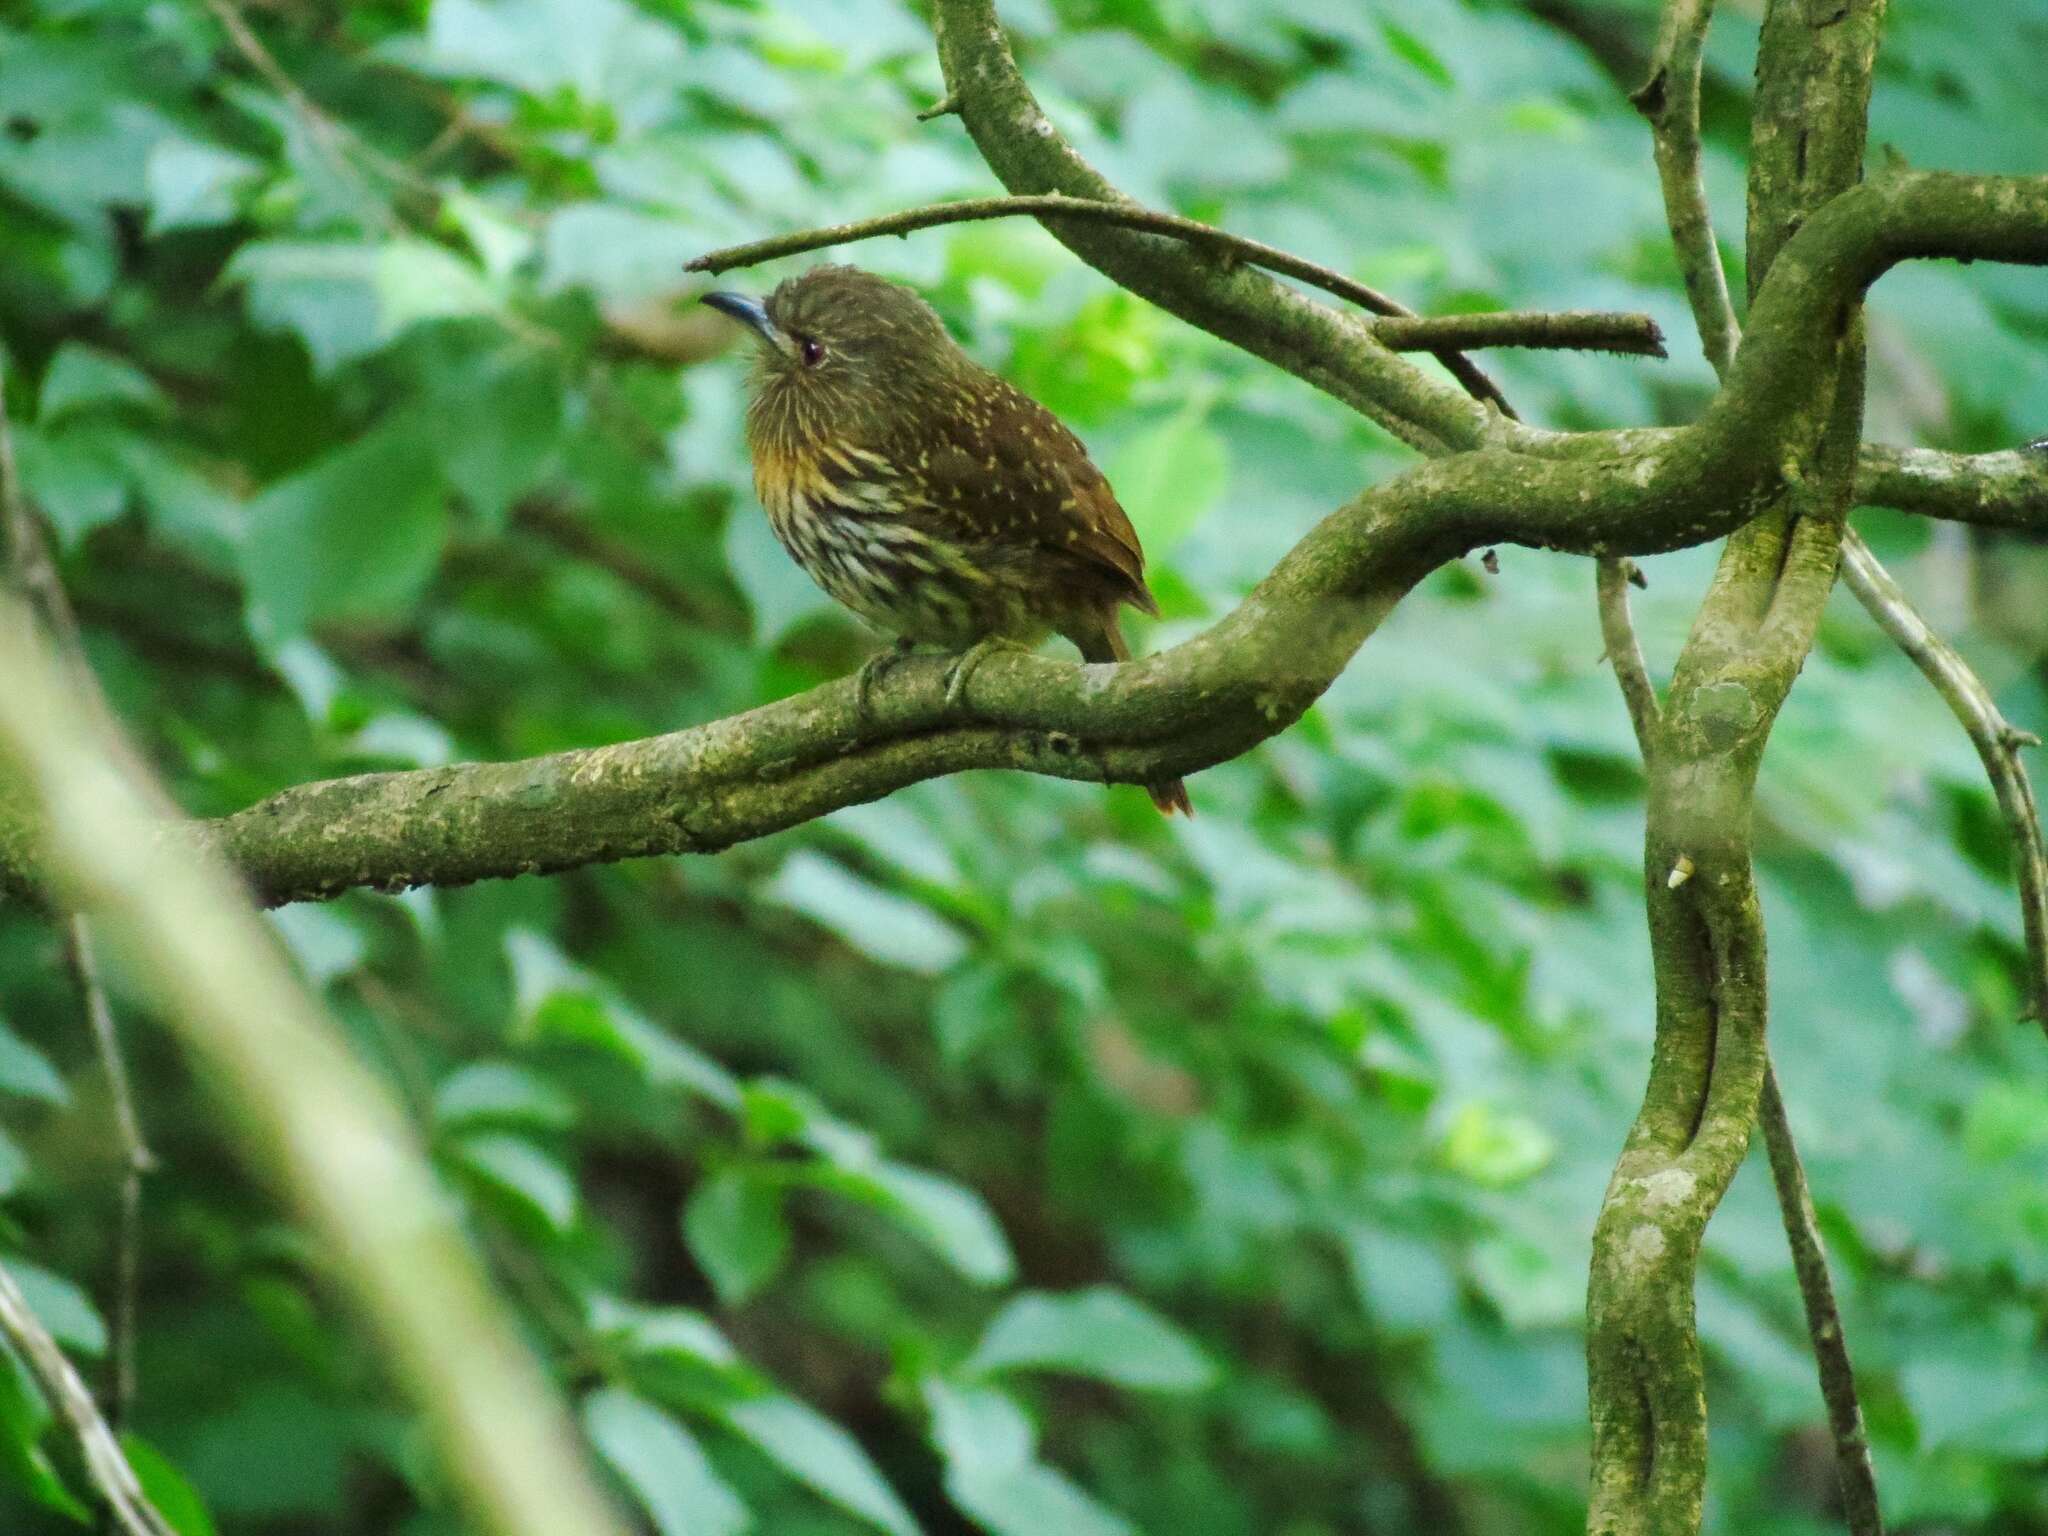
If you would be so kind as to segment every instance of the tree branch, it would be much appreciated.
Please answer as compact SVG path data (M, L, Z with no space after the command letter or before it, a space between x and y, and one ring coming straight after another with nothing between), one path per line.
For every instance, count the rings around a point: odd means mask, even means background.
M1196 770L1242 752L1296 720L1411 585L1436 565L1487 544L1513 543L1587 554L1647 554L1696 544L1736 528L1779 494L1815 436L1813 383L1832 370L1839 319L1888 264L1912 256L1954 254L2048 264L2048 178L1983 178L1903 173L1844 194L1812 217L1754 303L1754 323L1724 387L1695 426L1664 431L1551 435L1494 417L1485 449L1419 463L1325 519L1227 619L1180 647L1118 668L1077 668L1030 656L995 656L972 674L965 719L941 708L940 663L900 666L875 689L876 721L864 730L845 681L711 725L639 742L518 762L369 775L292 789L203 831L269 902L324 897L350 887L473 881L642 855L720 849L937 775L974 767L1022 768L1076 780L1134 782ZM33 887L34 859L25 850L0 861L0 884Z
M1844 541L1844 577L1871 614L1940 693L1970 737L1991 784L2011 838L2021 902L2026 958L2022 1015L2048 1024L2048 862L2037 804L2020 754L2022 748L2039 741L2007 723L1983 682L1954 649L1928 626L1906 595L1858 536L1852 533Z
M929 205L844 224L822 227L713 250L686 263L686 271L716 274L793 254L956 223L1019 216L1084 218L1173 238L1216 253L1227 265L1240 262L1299 280L1383 317L1369 329L1389 350L1442 352L1454 348L1505 347L1593 350L1664 357L1661 331L1647 314L1585 311L1539 311L1421 317L1387 295L1334 270L1259 241L1235 235L1190 218L1148 209L1127 201L1102 201L1052 194L983 198ZM1489 381L1471 394L1506 405Z
M1752 821L1755 778L1771 728L1810 648L1835 571L1836 550L1851 501L1862 415L1863 357L1859 294L1828 305L1829 331L1801 361L1802 394L1777 403L1801 422L1782 481L1731 536L1673 673L1670 695L1650 734L1644 885L1657 992L1656 1040L1643 1102L1619 1157L1596 1223L1588 1291L1588 1385L1593 1444L1588 1530L1599 1536L1696 1532L1703 1512L1708 1448L1704 1374L1692 1301L1703 1232L1745 1154L1768 1066L1765 932L1753 874ZM1768 384L1755 371L1785 319L1776 304L1806 260L1803 238L1879 188L1858 188L1871 76L1885 0L1843 0L1825 15L1794 0L1768 0L1752 126L1750 253L1752 330L1729 358L1733 330L1716 341L1711 291L1694 302L1710 349L1726 358L1725 383L1706 419ZM1673 240L1704 279L1713 248L1693 163L1660 152ZM1663 55L1695 53L1706 9L1692 0L1667 0ZM1695 124L1673 120L1660 151L1697 135ZM1667 71L1651 78L1668 95Z
M1713 0L1671 0L1665 7L1648 80L1629 97L1650 123L1668 223L1688 299L1706 356L1718 375L1725 375L1734 357L1739 333L1707 202L1701 168L1702 152L1699 105L1704 41L1712 15Z
M1902 448L1866 443L1860 451L1856 489L1859 502L1982 526L2048 532L2048 442L2003 452L1963 455L1921 448Z
M1608 558L1597 562L1597 599L1606 657L1612 667L1635 733L1646 762L1654 743L1656 729L1661 720L1661 706L1637 637L1629 605L1628 586L1641 578L1633 562L1624 558Z
M1759 1107L1759 1117L1800 1292L1835 1449L1838 1480L1850 1536L1882 1536L1883 1527L1866 1428L1821 1234L1773 1064L1767 1062Z
M155 1168L155 1160L144 1139L115 1019L98 968L91 935L84 918L73 914L66 923L66 955L108 1087L122 1163L109 1355L111 1380L109 1417L117 1429L128 1421L137 1392L136 1347L140 1268L140 1227L143 1178Z
M1383 317L1414 319L1415 312L1370 286L1278 248L1185 217L1142 207L1118 192L1105 198L1052 193L955 201L714 250L691 261L684 270L717 273L808 250L952 223L1020 215L1090 220L1178 240L1213 252L1218 271L1228 273L1242 263L1297 279ZM1431 349L1472 399L1492 402L1507 411L1505 397L1485 373L1457 352Z
M1427 351L1440 354L1446 346L1467 349L1512 348L1595 351L1660 358L1667 357L1662 332L1650 315L1634 313L1595 311L1498 311L1411 318L1383 318L1373 323L1373 335L1391 350L1398 352Z

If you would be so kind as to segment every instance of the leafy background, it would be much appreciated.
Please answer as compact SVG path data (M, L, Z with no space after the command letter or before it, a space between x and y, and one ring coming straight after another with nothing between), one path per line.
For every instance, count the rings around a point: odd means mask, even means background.
M1196 821L1164 825L1134 792L985 774L932 785L727 854L284 911L277 930L408 1109L620 1489L663 1536L1178 1532L1185 1536L1574 1530L1583 1519L1582 1283L1593 1212L1646 1067L1651 996L1638 890L1641 775L1600 649L1584 563L1510 550L1429 581L1295 731L1195 781ZM465 0L251 8L282 75L257 66L198 0L45 0L0 21L0 322L19 455L120 711L195 814L318 776L603 743L713 718L844 672L868 645L784 560L750 499L738 429L742 361L678 268L711 244L993 187L956 121L913 122L939 89L925 21L899 0ZM1857 610L1839 605L1775 737L1760 799L1779 1059L1834 1253L1891 1520L1939 1531L2048 1531L2048 1050L2015 1020L2018 929L2000 828L1962 734ZM1289 246L1437 309L1507 306L1644 307L1687 338L1642 127L1624 103L1655 21L1649 0L1006 0L1028 72L1065 129L1131 194ZM413 1425L323 1280L324 1261L228 1159L216 1114L135 995L121 997L152 1139L136 1456L183 1531L437 1534L458 1528ZM850 254L929 293L969 347L1067 416L1111 473L1154 558L1164 645L1220 615L1296 536L1403 454L1331 402L1114 291L1026 224L940 230ZM104 1352L116 1166L107 1103L47 926L0 910L0 1245L54 1330L89 1365ZM1830 1529L1830 1465L1767 1176L1749 1166L1711 1230L1698 1300L1715 1412L1710 1528L1778 1536ZM1977 450L2048 427L2048 284L2026 270L1910 268L1875 294L1873 436ZM1874 138L1921 166L2038 171L2048 160L2042 0L1895 0ZM1866 513L1861 524L2025 724L2048 719L2048 575L2041 546ZM1501 355L1491 361L1526 414L1562 427L1685 419L1711 387L1694 345L1667 362ZM28 1536L74 1528L76 1489L46 1408L14 1363L0 1371L0 1525ZM1755 1L1725 4L1711 46L1709 178L1735 260ZM1652 561L1639 609L1654 661L1673 655L1708 565L1699 552Z

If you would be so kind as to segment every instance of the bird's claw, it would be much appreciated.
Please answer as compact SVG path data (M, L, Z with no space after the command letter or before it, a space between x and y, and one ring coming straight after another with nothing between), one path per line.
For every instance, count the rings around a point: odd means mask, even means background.
M856 696L855 701L857 717L864 724L872 721L872 691L875 681L911 652L911 642L900 638L889 646L874 653L863 662L856 674Z
M1015 643L998 636L990 636L976 642L958 656L946 671L944 701L948 710L957 710L962 706L966 687L973 673L992 652L1004 649L1018 649Z

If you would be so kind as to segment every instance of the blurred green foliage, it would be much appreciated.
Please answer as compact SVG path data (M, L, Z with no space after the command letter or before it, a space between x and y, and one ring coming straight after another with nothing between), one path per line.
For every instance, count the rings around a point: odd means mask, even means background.
M1297 730L1196 780L1197 821L1164 825L1138 795L1000 775L940 782L729 854L283 911L277 930L399 1096L618 1484L662 1536L1174 1532L1189 1536L1568 1531L1581 1523L1586 1434L1579 1314L1592 1216L1645 1070L1652 1007L1639 897L1640 773L1600 647L1583 563L1507 550L1429 581ZM15 438L111 694L186 806L213 814L314 777L625 739L719 716L844 671L867 645L783 558L745 488L738 357L677 272L709 245L992 187L956 121L913 122L939 88L926 25L903 0L274 0L248 12L265 64L197 0L42 0L0 20L0 313ZM1834 1252L1891 1519L1931 1530L2048 1531L2048 1050L2014 1020L2018 928L1999 825L1964 737L1857 611L1837 609L1774 740L1760 795L1779 1060ZM1651 0L1009 0L1027 71L1066 130L1131 194L1291 247L1435 309L1641 307L1688 337L1642 127L1621 97L1654 25ZM119 998L161 1171L148 1186L136 1462L183 1532L451 1533L438 1473L305 1242L228 1159L215 1111L135 996ZM1403 457L1335 404L1112 290L1028 224L941 229L848 254L928 292L971 349L1066 415L1110 469L1154 556L1164 645L1222 613L1313 521ZM89 1366L104 1357L116 1160L106 1097L47 925L0 910L0 1247L54 1331ZM1712 1530L1778 1536L1829 1529L1831 1470L1768 1178L1749 1167L1710 1232L1698 1307L1713 1376ZM2048 428L2048 285L2033 271L1920 267L1889 277L1873 300L1873 436L1982 449ZM1895 0L1874 138L1920 166L2020 171L2048 163L2041 0ZM1867 513L1864 524L2025 724L2048 718L2048 563L2039 547ZM1695 346L1666 363L1503 354L1489 361L1527 415L1564 427L1684 419L1712 385ZM27 1536L75 1528L76 1491L42 1400L12 1361L0 1370L0 1527ZM1711 44L1709 177L1726 248L1739 254L1744 103L1758 5L1726 4ZM1652 562L1640 612L1653 661L1673 655L1709 560L1698 552Z

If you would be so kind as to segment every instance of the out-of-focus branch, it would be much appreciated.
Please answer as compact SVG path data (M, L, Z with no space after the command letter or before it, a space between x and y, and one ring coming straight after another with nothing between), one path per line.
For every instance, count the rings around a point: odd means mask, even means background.
M79 1449L93 1493L122 1536L178 1536L148 1499L108 1423L102 1416L89 1388L33 1311L12 1274L0 1262L0 1330L29 1369Z
M124 1423L136 1392L135 1346L139 1287L142 1180L153 1164L142 1136L124 1056L105 990L100 980L91 935L83 920L73 915L65 926L67 959L108 1085L123 1165L118 1197L110 1339L110 1416L116 1430ZM17 622L27 628L40 623L56 647L74 696L103 722L112 721L105 698L84 652L76 618L67 597L41 523L19 477L4 380L0 376L0 604L13 594ZM14 826L13 808L0 803L0 845ZM119 1489L106 1495L114 1518L122 1517ZM118 1441L110 1441L115 1455L120 1455Z
M1991 784L2012 841L2021 904L2026 953L2023 1014L2048 1025L2048 864L2038 808L2020 752L2039 740L2007 723L1983 682L1954 649L1929 627L1899 586L1853 531L1844 541L1844 576L1863 604L1947 702L1973 743Z
M251 1169L284 1189L379 1337L398 1380L415 1400L475 1527L498 1536L618 1536L621 1530L575 1455L576 1435L553 1392L491 1292L399 1114L295 978L229 875L186 840L167 835L171 809L137 780L99 717L77 704L60 668L14 604L5 603L0 621L0 787L28 808L50 884L66 907L90 912L178 1032L227 1110L224 1118Z
M1805 1175L1773 1065L1767 1063L1759 1107L1759 1117L1794 1265L1831 1431L1846 1522L1852 1536L1882 1536L1883 1526L1865 1423L1823 1243Z

